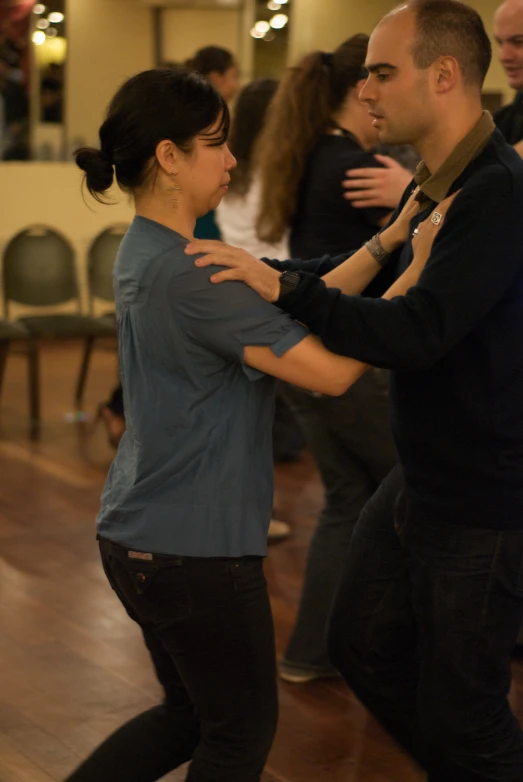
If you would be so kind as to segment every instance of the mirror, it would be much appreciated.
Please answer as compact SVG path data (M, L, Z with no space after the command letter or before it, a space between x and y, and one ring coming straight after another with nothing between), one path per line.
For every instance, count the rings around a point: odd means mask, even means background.
M64 73L66 58L66 35L65 0L48 0L44 3L37 3L32 0L0 0L0 158L5 161L22 160L61 160L64 152Z

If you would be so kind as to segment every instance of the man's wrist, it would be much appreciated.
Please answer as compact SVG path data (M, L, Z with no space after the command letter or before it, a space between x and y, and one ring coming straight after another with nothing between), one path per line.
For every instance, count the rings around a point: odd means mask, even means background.
M278 281L279 291L278 300L295 291L301 280L300 273L295 271L285 271L280 275Z

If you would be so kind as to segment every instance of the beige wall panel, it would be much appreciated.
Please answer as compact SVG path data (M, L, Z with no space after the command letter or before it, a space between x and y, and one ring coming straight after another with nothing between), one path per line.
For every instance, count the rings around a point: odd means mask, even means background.
M70 141L82 138L88 143L96 143L98 129L109 101L121 82L136 72L153 67L152 9L128 0L67 0L67 22L68 52L66 78L66 134Z
M196 9L198 10L168 8L163 11L162 18L162 48L164 60L170 61L181 62L193 55L199 48L209 45L218 45L231 51L237 56L240 52L241 15L239 11L235 10Z

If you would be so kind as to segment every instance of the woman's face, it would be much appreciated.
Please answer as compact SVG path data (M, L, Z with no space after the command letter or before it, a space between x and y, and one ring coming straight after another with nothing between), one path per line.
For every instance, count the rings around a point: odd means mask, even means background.
M221 132L217 122L216 133L206 136L200 136L195 139L192 153L180 156L176 180L181 189L180 198L195 217L201 217L216 208L227 192L230 179L230 170L236 166L236 161L225 143L220 144Z
M224 100L228 103L234 99L238 93L240 88L239 71L237 65L235 64L222 73L217 72L219 71L214 71L208 74L208 79L222 96Z

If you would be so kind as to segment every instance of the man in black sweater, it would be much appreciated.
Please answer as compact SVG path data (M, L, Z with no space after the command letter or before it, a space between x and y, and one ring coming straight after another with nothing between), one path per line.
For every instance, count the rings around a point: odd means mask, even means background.
M217 279L241 279L311 329L331 350L392 370L391 415L403 473L390 475L365 509L355 531L346 572L331 616L330 656L358 696L390 732L429 773L429 782L520 782L523 778L523 735L506 699L510 685L510 657L523 615L523 163L481 109L481 87L491 59L490 43L478 14L458 0L415 0L384 18L371 36L367 64L370 75L362 91L384 143L412 143L423 159L415 177L420 189L421 211L412 228L429 216L440 199L459 190L417 286L393 300L348 295L326 286L318 276L339 264L338 258L305 265L292 261L273 268L230 248L197 242L189 251L211 252L213 262L233 267ZM376 296L412 261L410 240L390 260L373 284ZM336 269L345 293L350 292L351 259ZM369 246L369 257L384 262L379 246Z

